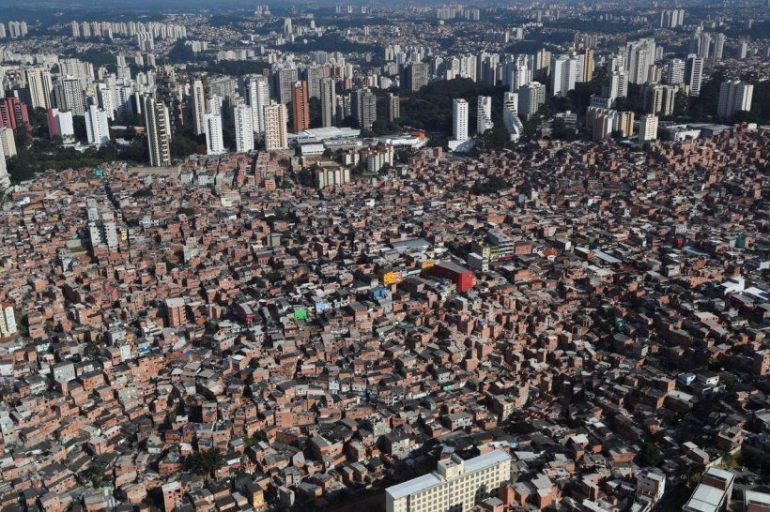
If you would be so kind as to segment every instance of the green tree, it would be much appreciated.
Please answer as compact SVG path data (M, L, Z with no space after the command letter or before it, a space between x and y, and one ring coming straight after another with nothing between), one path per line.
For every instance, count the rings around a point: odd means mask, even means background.
M190 469L195 472L208 475L213 476L215 472L224 466L224 458L219 449L215 448L199 451L198 451L193 454L190 459Z
M701 482L705 468L705 466L701 464L694 464L689 468L686 479L688 486L693 487Z
M660 450L656 443L652 442L645 442L636 458L638 464L645 467L649 466L654 467L660 465L664 459Z

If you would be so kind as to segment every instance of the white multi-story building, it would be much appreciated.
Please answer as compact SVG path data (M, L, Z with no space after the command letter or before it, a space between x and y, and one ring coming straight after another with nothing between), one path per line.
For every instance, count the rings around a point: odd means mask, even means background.
M453 99L453 140L460 142L468 140L468 104L466 100L462 99Z
M523 133L523 125L518 116L518 94L511 92L505 92L503 102L503 121L512 141L518 141Z
M109 143L110 139L107 113L95 105L90 105L85 117L88 141L89 144L98 146L104 144Z
M245 95L247 103L252 109L252 120L254 132L260 135L264 135L265 131L265 127L264 108L270 104L270 88L268 79L262 75L247 76L244 83Z
M163 103L158 101L152 96L146 96L143 101L142 109L144 113L151 167L170 167L172 164L170 147L171 133L171 128L168 107Z
M639 472L637 475L637 484L636 489L637 493L648 497L652 500L653 504L660 500L665 493L666 477L662 472L656 469L652 469L648 468Z
M195 131L195 135L199 135L205 133L206 127L206 122L205 118L206 112L206 100L204 86L202 81L198 79L193 81L192 90L192 95L193 119Z
M10 177L7 170L6 156L3 149L0 144L0 192L7 188L11 185Z
M2 147L3 153L8 159L17 155L17 151L14 134L13 130L9 127L2 127L0 130L0 147Z
M233 109L233 113L235 128L235 135L236 151L240 153L251 152L254 148L254 133L251 108L247 105L243 104L238 104Z
M265 147L267 151L283 150L288 148L287 119L287 110L285 105L274 102L264 107L264 112L265 130L264 135L265 143Z
M7 303L0 303L0 337L8 337L17 333L17 327L13 307Z
M319 85L319 92L321 107L322 127L331 127L334 123L335 106L336 96L334 78L326 77L320 80Z
M729 80L721 83L717 114L717 116L722 118L729 117L740 111L750 111L753 97L753 85L737 80Z
M546 93L546 89L545 85L538 82L533 82L522 87L518 92L519 112L525 119L536 113L540 107L545 103Z
M468 460L463 460L457 454L438 462L436 471L386 489L386 512L444 512L450 510L454 512L466 512L472 510L477 503L489 497L496 496L499 486L510 480L511 458L505 451L496 450Z
M649 114L641 117L639 123L639 129L638 138L639 142L651 141L657 139L658 123L658 116L653 114Z
M654 39L644 39L627 43L626 48L625 62L628 73L628 79L629 83L638 84L640 85L647 82L650 75L650 69L654 64L656 56L656 43Z
M46 68L31 68L26 70L26 79L30 94L32 104L31 108L43 108L47 109L52 107L53 99L53 85L50 73Z
M577 58L566 55L562 55L551 61L551 78L552 94L555 96L562 96L566 95L568 91L573 90L579 74L579 63Z
M223 140L222 119L221 115L217 113L205 115L205 131L207 150L207 155L218 155L226 153Z
M489 96L478 96L477 109L477 134L480 135L493 128L494 126L492 119L492 98Z
M685 66L685 83L688 87L690 96L699 96L701 87L702 86L704 61L703 59L693 54L690 54L687 59Z

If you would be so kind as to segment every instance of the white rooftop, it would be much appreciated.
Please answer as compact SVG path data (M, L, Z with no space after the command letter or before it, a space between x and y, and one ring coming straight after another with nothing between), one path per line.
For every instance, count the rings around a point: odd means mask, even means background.
M438 485L444 481L436 473L430 473L397 485L389 487L386 492L393 500L397 500L412 494L424 491L434 486ZM510 460L511 456L506 452L499 450L495 450L490 452L468 460L464 461L465 473L472 473L495 465L506 460Z
M682 510L694 512L716 512L719 510L725 494L722 490L700 483Z

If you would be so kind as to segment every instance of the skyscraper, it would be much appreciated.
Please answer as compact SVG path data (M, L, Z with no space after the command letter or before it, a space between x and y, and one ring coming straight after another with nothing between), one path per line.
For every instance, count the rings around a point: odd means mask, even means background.
M665 83L669 85L679 85L684 83L686 63L680 59L673 59L668 63L664 77Z
M583 63L582 76L577 78L579 82L589 82L592 80L595 68L594 50L590 48L584 48L580 51L583 57Z
M453 99L453 140L460 142L468 140L468 104L466 100L462 99Z
M195 134L198 135L205 133L206 129L206 122L205 118L206 114L206 100L203 82L199 78L193 81L192 90L192 102L193 118Z
M307 70L307 76L308 96L310 99L314 98L319 99L321 94L321 82L326 76L327 68L320 65L310 66Z
M87 113L85 117L87 133L88 143L92 145L100 145L109 143L110 139L107 115L103 109L99 109L96 105L90 105Z
M398 95L391 93L387 94L387 103L388 121L392 122L400 118L400 99Z
M724 48L726 41L726 36L722 33L717 33L714 38L714 59L717 61L721 61L723 58Z
M492 98L489 96L478 96L477 103L477 134L479 135L483 134L494 127L491 117L492 117Z
M53 107L53 85L50 73L47 69L38 67L32 68L26 70L26 77L27 83L30 93L32 108L43 108L48 109Z
M336 96L335 87L335 82L333 78L322 78L320 82L321 117L323 127L330 127L334 125L335 107Z
M638 84L640 85L648 81L650 67L654 64L656 53L656 44L654 39L642 39L637 41L628 42L626 46L625 62L628 73L628 79L629 83Z
M743 39L740 43L739 50L740 59L743 59L742 60L747 58L749 54L749 46L748 41L744 40Z
M236 151L240 153L251 152L254 148L254 131L252 119L252 112L250 106L243 104L239 104L233 107L233 113L235 128L235 133Z
M670 116L674 113L676 95L678 91L678 87L669 85L653 84L649 84L643 87L643 93L645 108L646 112L652 114L659 114L663 116Z
M403 86L405 86L409 91L414 92L418 91L419 89L428 84L430 75L430 69L428 63L415 62L408 65L404 68Z
M699 96L702 83L704 60L691 53L687 59L685 66L685 83L688 87L690 96Z
M292 120L293 132L296 133L308 129L310 125L310 119L309 104L307 92L307 82L303 81L298 81L293 84L291 89L292 99Z
M226 151L224 146L222 128L222 117L218 110L205 116L205 123L206 129L205 133L206 139L207 155L217 155L224 154Z
M534 58L534 73L536 79L541 76L545 76L550 72L552 56L551 52L543 48L537 51Z
M363 130L371 130L373 125L377 118L376 105L377 98L375 94L367 88L357 90L353 94L353 100L354 114L358 122L359 127Z
M567 92L574 89L578 73L577 59L566 55L562 55L557 58L552 60L551 65L551 80L552 94L555 96L565 96Z
M265 106L264 110L265 132L265 147L267 151L283 150L288 148L287 125L287 110L284 104L272 102L270 105Z
M54 88L55 103L59 109L72 111L76 115L84 115L86 112L86 105L80 78L73 77L67 77L59 79Z
M518 116L518 93L509 92L505 92L503 102L503 121L512 141L518 141L523 132L523 125Z
M721 118L729 117L740 111L750 111L753 97L753 85L737 80L729 80L723 82L720 87L720 92L717 112L717 116Z
M274 83L274 87L272 91L273 97L280 103L286 105L291 101L292 85L297 82L298 77L297 68L280 68L273 74Z
M545 85L538 82L532 82L519 89L518 94L519 108L519 112L525 119L536 113L541 105L545 104L546 93L546 89Z
M17 151L14 134L13 130L7 127L2 127L0 130L0 144L6 157L9 158L13 157L17 155Z
M151 95L146 95L143 100L142 108L145 118L145 123L147 134L148 146L151 166L156 167L169 167L172 165L170 148L171 130L168 108L164 103L156 101L155 97Z
M6 156L1 145L0 146L0 192L7 188L11 185L10 177L7 170Z
M270 104L270 89L268 79L260 75L251 75L246 77L243 83L245 89L244 94L248 104L252 110L252 121L254 132L260 135L264 135L265 130L264 113L264 107Z
M653 114L649 114L641 117L639 123L639 131L638 138L639 142L651 141L657 139L658 123L658 117Z

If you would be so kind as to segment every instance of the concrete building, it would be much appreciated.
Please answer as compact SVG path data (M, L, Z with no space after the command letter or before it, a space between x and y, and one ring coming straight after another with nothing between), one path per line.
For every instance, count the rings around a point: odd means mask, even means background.
M244 95L248 104L252 110L252 122L255 134L256 133L263 137L265 131L264 108L270 104L270 88L268 79L260 75L250 75L245 78L243 84Z
M404 68L403 83L411 92L419 91L422 87L428 84L430 76L430 68L428 63L416 62L408 65Z
M462 99L453 99L453 140L460 142L468 140L468 104L466 100Z
M698 57L694 54L690 54L687 59L685 65L685 83L688 88L690 96L699 96L703 78L703 72L704 62L703 58Z
M578 66L578 60L575 56L562 55L551 61L551 87L552 95L557 96L565 96L569 90L573 90L578 79ZM582 80L582 71L580 74Z
M85 117L88 142L91 145L102 145L110 142L110 138L107 114L104 110L99 108L95 105L91 105Z
M639 118L639 142L645 142L650 140L654 140L658 138L658 117L654 114L648 114Z
M17 326L14 311L12 305L5 303L0 303L0 337L8 337L17 333ZM0 176L0 189L2 189L2 176Z
M197 79L193 81L192 90L192 99L193 121L196 136L206 133L206 100L203 80Z
M665 492L666 484L666 476L660 471L656 469L652 469L648 468L639 472L637 475L637 484L636 489L637 493L641 494L652 499L653 504L662 498Z
M292 129L295 134L310 127L310 118L309 103L307 91L307 82L303 81L297 81L291 86L292 108Z
M75 138L73 117L71 112L63 112L58 109L49 109L48 114L48 123L49 135L51 139L57 136L61 137L64 143L73 143Z
M388 121L392 122L400 118L400 99L399 95L392 93L388 93L387 98L387 105Z
M754 88L753 84L744 83L739 80L729 80L721 83L717 112L717 117L723 118L732 116L741 111L750 111L751 109Z
M47 109L52 108L54 99L53 94L53 85L50 73L46 68L37 67L28 69L25 72L27 84L30 94L32 108L43 108Z
M0 145L6 158L10 158L17 155L17 150L15 140L14 133L12 129L8 127L2 127L0 130Z
M518 116L518 94L511 92L505 92L503 102L503 121L512 141L518 141L523 133L523 125Z
M2 191L9 187L11 183L9 174L7 168L6 156L1 145L0 148L0 191Z
M675 107L675 102L678 88L674 86L655 84L656 85L647 84L643 90L644 103L646 112L652 114L658 114L662 116L669 116L673 114Z
M713 57L717 62L722 61L724 53L724 49L726 41L726 37L723 33L719 33L714 36L714 52Z
M80 79L75 77L67 77L58 80L54 89L55 102L57 107L61 110L67 110L73 112L74 115L84 115L86 112L86 103Z
M172 163L171 158L170 143L171 139L171 128L169 114L167 106L163 103L156 100L154 96L149 95L144 97L142 109L144 113L151 167L170 167Z
M541 105L545 104L546 93L546 89L545 85L538 82L533 82L520 88L518 92L518 103L520 115L526 119L537 112Z
M483 500L497 495L497 491L502 484L510 479L511 457L505 452L497 450L465 461L456 455L438 462L436 471L386 489L386 512L443 512L447 511L466 512L472 510L475 505Z
M729 471L712 467L707 469L703 476L702 480L682 509L685 512L720 512L729 506L735 475Z
M656 44L654 39L642 39L637 41L628 42L626 46L625 60L626 70L628 73L628 79L629 83L638 84L640 85L647 82L649 78L650 70L655 61L656 51Z
M633 133L634 113L629 111L621 112L611 109L591 106L587 109L586 118L586 126L592 133L592 137L595 141L607 138L617 132L623 137L630 137Z
M679 85L684 83L685 79L685 72L686 64L684 60L680 59L673 59L667 64L664 76L664 80L667 85Z
M272 98L285 105L291 101L292 97L292 87L298 80L298 73L297 69L292 67L293 68L279 68L273 75L274 84L271 91L272 95Z
M218 155L226 153L223 140L222 120L222 116L218 112L205 115L205 130L207 153L209 155Z
M746 512L766 512L770 511L770 495L769 493L746 489L744 492L744 506Z
M253 151L254 147L254 131L252 117L252 110L248 105L240 104L233 107L233 113L235 129L235 134L236 152L243 153Z
M330 127L334 125L336 94L335 89L335 82L333 78L322 78L320 81L320 93L321 109L322 127Z
M267 151L271 151L288 149L287 120L287 110L285 105L273 102L264 108L265 126L265 146Z
M477 100L477 134L480 135L493 128L494 124L492 121L492 98L489 96L479 96Z
M351 93L351 101L353 109L353 114L356 118L360 129L365 130L371 130L373 124L377 118L377 111L376 106L377 98L375 94L367 88L363 88Z

